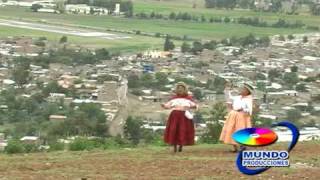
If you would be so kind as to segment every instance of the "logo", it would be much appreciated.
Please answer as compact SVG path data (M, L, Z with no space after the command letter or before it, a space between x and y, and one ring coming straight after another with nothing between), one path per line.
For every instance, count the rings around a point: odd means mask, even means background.
M293 124L287 121L283 121L273 125L272 127L282 126L283 127L287 127L292 133L292 139L288 146L287 151L257 151L255 150L251 151L241 150L238 154L236 164L240 172L244 174L251 175L256 175L268 170L272 167L287 167L290 165L289 158L289 152L294 148L298 141L300 134L298 128ZM232 135L233 139L238 143L242 145L254 147L259 147L266 146L270 145L274 143L278 140L278 136L273 130L266 128L248 128L237 131Z

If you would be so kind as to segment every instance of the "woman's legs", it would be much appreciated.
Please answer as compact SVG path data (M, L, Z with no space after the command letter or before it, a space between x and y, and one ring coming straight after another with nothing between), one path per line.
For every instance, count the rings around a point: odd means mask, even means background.
M231 152L237 152L238 150L238 146L237 145L233 145L233 151Z
M173 147L174 153L178 152L182 152L183 148L183 145L178 145L177 144L173 145Z
M177 145L176 144L172 146L174 146L174 153L178 152L177 151Z

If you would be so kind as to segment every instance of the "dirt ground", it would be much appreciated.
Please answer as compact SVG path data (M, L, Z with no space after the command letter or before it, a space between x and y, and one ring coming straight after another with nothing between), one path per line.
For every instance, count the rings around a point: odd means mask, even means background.
M186 147L182 153L176 154L172 153L168 147L141 147L133 149L111 150L99 150L87 152L58 152L10 155L0 154L0 180L22 179L25 180L34 179L38 180L53 179L65 179L76 180L85 179L89 180L96 179L137 179L142 180L161 179L165 180L170 179L197 179L201 180L218 179L283 179L320 179L320 142L309 142L307 143L300 143L290 154L290 160L291 166L288 168L273 168L262 174L255 176L247 176L240 173L235 165L236 154L229 152L230 147L223 145L198 145L190 147ZM286 145L283 144L268 148L277 149L285 149Z

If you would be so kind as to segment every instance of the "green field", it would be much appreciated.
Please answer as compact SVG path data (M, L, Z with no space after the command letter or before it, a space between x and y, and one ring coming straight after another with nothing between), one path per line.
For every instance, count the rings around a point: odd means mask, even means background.
M270 28L256 27L237 24L213 23L205 23L186 21L159 20L131 19L119 17L107 16L74 15L66 14L35 13L26 8L18 7L0 7L0 18L5 19L9 19L40 22L51 23L62 25L83 26L95 29L104 30L109 28L120 30L138 30L149 33L160 33L173 35L181 37L185 35L192 38L207 40L214 39L221 39L234 36L239 37L248 35L250 33L260 36L280 34L288 34L310 32L304 29L276 28ZM208 17L253 17L257 16L269 22L282 18L290 21L301 20L304 24L316 26L320 24L320 18L303 12L302 15L287 15L263 12L256 12L245 10L224 10L208 9L204 8L203 1L197 0L198 5L196 9L191 8L193 0L181 1L183 0L164 0L160 1L152 0L138 0L134 2L134 12L153 12L168 14L171 12L187 12L198 15L204 15ZM70 42L78 44L85 44L90 47L104 47L131 52L139 50L143 50L153 48L162 48L163 39L143 36L133 36L130 34L133 38L129 40L103 40L95 38L70 37ZM13 28L1 27L0 32L0 36L18 36L23 34L27 36L47 36L51 40L56 41L63 35L51 33ZM177 41L177 45L181 43Z
M123 39L111 40L103 39L88 37L83 37L68 35L68 41L70 44L84 46L90 48L107 48L111 50L111 51L132 52L149 49L161 49L163 46L163 40L159 38L155 38L147 37L140 36L130 35L131 39ZM17 36L35 37L33 38L42 37L46 37L50 42L54 42L58 43L63 34L45 32L43 31L24 29L12 27L2 26L0 24L0 37Z
M302 29L276 28L269 28L255 27L236 24L210 23L185 22L179 21L153 20L131 19L108 16L71 15L69 14L60 15L52 14L34 13L23 8L11 7L6 7L4 8L0 8L0 17L28 20L42 21L66 24L80 25L104 28L111 28L123 30L141 30L141 31L154 33L158 32L162 33L181 36L186 35L196 38L217 39L234 36L244 36L251 33L258 35L289 34L294 33L300 33L306 31ZM229 12L225 11L223 12L227 14ZM139 7L139 2L137 6ZM232 11L231 12L236 13Z
M320 16L312 16L308 11L308 7L303 7L298 11L300 15L289 15L277 13L265 12L256 12L248 10L240 9L229 10L219 9L208 9L204 7L204 0L164 0L160 1L156 0L136 0L134 5L134 9L135 13L140 12L157 12L163 14L169 14L172 12L187 12L196 15L204 15L207 17L225 17L225 16L237 18L240 17L258 17L263 19L269 22L274 22L280 18L288 20L293 22L297 20L301 20L306 24L315 26L320 25ZM197 6L194 10L192 7L193 2L196 2Z

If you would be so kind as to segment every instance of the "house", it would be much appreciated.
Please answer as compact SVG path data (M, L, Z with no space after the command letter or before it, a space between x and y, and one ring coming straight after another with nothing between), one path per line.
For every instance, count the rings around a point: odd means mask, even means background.
M60 115L50 115L49 118L50 121L53 122L62 122L66 120L68 118L66 116Z
M37 12L48 13L57 13L57 11L53 9L43 8L40 9L39 8Z
M0 133L0 151L3 151L4 149L7 145L7 141L5 139L4 133Z
M256 9L261 10L268 11L272 5L272 1L270 0L255 0L254 4L256 8Z
M50 93L48 99L49 102L60 102L66 98L66 95L62 93Z
M20 139L20 141L24 142L22 143L31 144L40 144L40 141L39 137L35 136L25 136Z
M259 114L258 117L261 118L267 119L276 120L277 118L277 116L265 114Z
M283 0L281 1L282 9L285 13L290 13L294 12L295 8L297 7L298 3L296 0Z
M304 141L319 140L320 138L320 129L319 129L315 127L306 127L301 130L300 129L300 134L299 141ZM292 132L285 128L286 129L284 129L277 127L278 128L274 128L274 130L278 136L278 141L280 142L284 142L291 141L292 139Z

